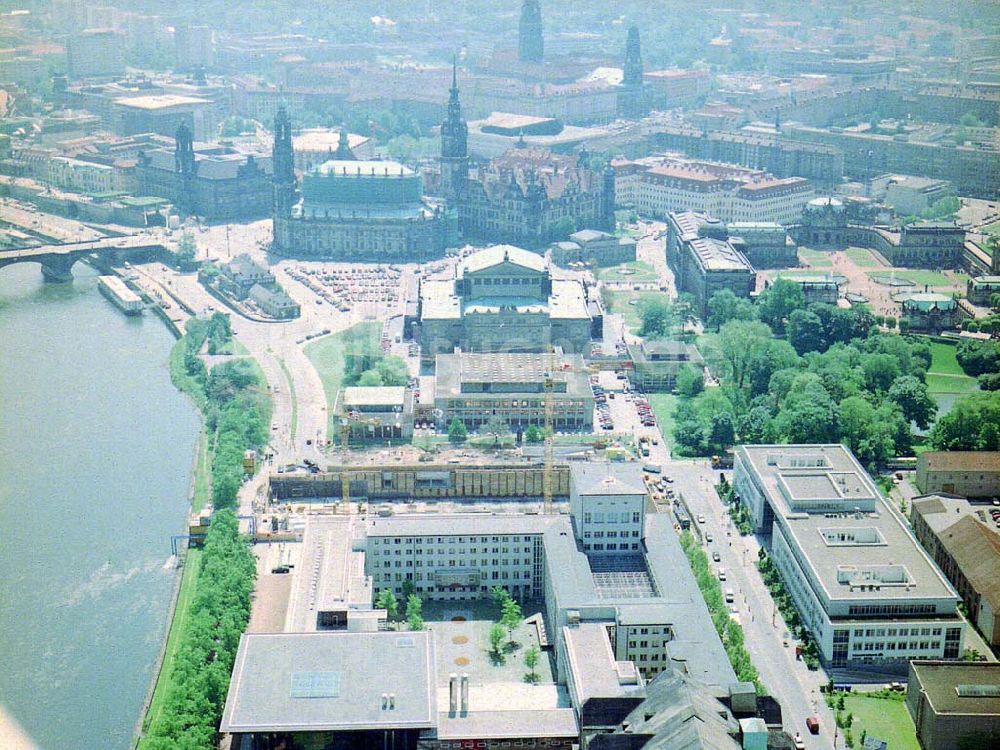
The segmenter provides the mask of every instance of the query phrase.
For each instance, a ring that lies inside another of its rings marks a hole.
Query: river
[[[0,701],[45,750],[127,750],[163,639],[176,571],[164,567],[170,555],[170,535],[181,531],[199,422],[195,407],[170,383],[167,362],[173,338],[154,314],[128,319],[97,291],[95,271],[77,263],[73,284],[44,284],[38,265],[23,264],[0,270]]]

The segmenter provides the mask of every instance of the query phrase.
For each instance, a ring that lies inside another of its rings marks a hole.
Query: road
[[[793,639],[789,639],[787,647],[783,645],[783,634],[788,631],[755,565],[760,546],[754,537],[741,537],[732,525],[714,489],[719,474],[704,460],[678,460],[671,457],[658,428],[643,427],[638,419],[633,402],[620,393],[610,401],[616,430],[657,438],[657,444],[651,445],[647,461],[662,466],[664,476],[673,479],[669,486],[687,501],[698,536],[708,532],[714,540],[705,545],[707,553],[719,552],[721,562],[712,564],[714,570],[724,566],[728,574],[722,589],[733,589],[739,611],[738,618],[744,630],[747,648],[765,686],[782,707],[784,727],[790,734],[800,733],[807,748],[814,750],[824,750],[833,746],[834,718],[822,699],[819,686],[826,684],[827,678],[822,669],[811,673],[804,663],[795,659]],[[816,736],[810,735],[805,728],[805,718],[814,713],[820,716],[821,733]],[[613,388],[614,375],[602,373],[602,383]],[[697,515],[705,517],[705,524],[697,524]],[[670,505],[664,504],[658,509],[668,513]]]

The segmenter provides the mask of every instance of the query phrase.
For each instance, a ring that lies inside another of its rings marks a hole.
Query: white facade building
[[[883,499],[871,478],[843,445],[741,445],[736,452],[732,485],[740,501],[748,508],[756,531],[771,536],[771,557],[789,590],[805,626],[811,631],[824,661],[831,667],[874,668],[889,671],[904,668],[907,660],[961,657],[965,623],[957,614],[958,597],[954,589],[913,536],[900,513]]]
[[[639,554],[644,533],[645,505],[647,494],[640,467],[636,464],[623,464],[614,468],[609,464],[572,464],[571,471],[572,478],[570,504],[576,534],[586,554],[620,554],[624,552]]]

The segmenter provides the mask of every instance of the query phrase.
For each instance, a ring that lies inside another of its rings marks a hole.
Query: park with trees
[[[716,455],[740,442],[844,442],[866,466],[875,466],[897,455],[911,455],[914,441],[912,426],[925,431],[934,423],[938,407],[925,382],[931,363],[931,347],[926,339],[881,331],[865,308],[845,309],[821,303],[805,304],[799,284],[778,278],[754,303],[737,299],[729,291],[718,292],[709,302],[709,326],[717,329],[698,344],[721,385],[717,388],[701,388],[688,377],[678,378],[674,436],[677,454],[693,456]],[[970,375],[996,369],[996,342],[960,343],[957,356]],[[959,417],[940,420],[930,436],[931,444],[995,445],[989,425],[976,438],[946,438],[947,426]],[[988,399],[977,393],[966,397],[982,412]]]

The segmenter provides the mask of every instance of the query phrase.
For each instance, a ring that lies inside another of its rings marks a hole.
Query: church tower
[[[177,201],[178,207],[182,213],[187,214],[193,212],[194,200],[193,196],[195,169],[195,156],[192,133],[186,122],[181,122],[175,133],[175,169],[178,176],[178,190]]]
[[[628,30],[623,68],[623,76],[618,104],[619,115],[626,118],[636,119],[645,115],[643,77],[643,67],[638,27],[634,23]]]
[[[280,104],[276,113],[274,123],[274,139],[272,151],[273,210],[275,217],[287,217],[291,215],[292,207],[296,201],[296,188],[290,118],[285,105]]]
[[[457,79],[457,64],[453,59],[453,77],[446,117],[441,126],[441,185],[443,195],[450,201],[454,201],[463,190],[468,174],[468,127],[462,116]]]
[[[543,59],[544,46],[542,28],[542,18],[539,0],[524,0],[522,6],[519,27],[519,42],[518,53],[519,61],[523,63],[541,63]]]

